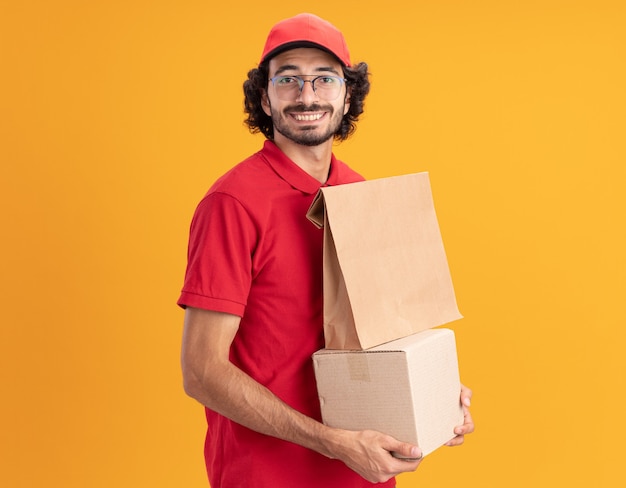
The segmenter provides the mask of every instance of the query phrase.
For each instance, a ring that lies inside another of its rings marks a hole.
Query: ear
[[[343,115],[346,115],[350,108],[351,90],[349,87],[346,92],[346,95],[344,101],[344,110]]]
[[[263,110],[266,114],[267,115],[271,117],[271,105],[266,90],[262,90],[261,97],[261,105]]]

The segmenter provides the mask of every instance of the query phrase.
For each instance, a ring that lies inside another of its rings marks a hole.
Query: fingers
[[[475,428],[474,423],[469,408],[471,404],[472,392],[471,390],[463,385],[461,385],[461,403],[463,408],[464,418],[464,422],[462,426],[457,426],[454,430],[455,437],[446,444],[448,446],[458,446],[463,444],[465,439],[465,435],[473,433]]]
[[[410,472],[416,470],[421,463],[422,453],[418,447],[408,443],[399,441],[392,437],[375,431],[347,432],[349,441],[341,445],[342,451],[337,457],[368,481],[375,483],[381,483],[404,472]]]
[[[463,385],[461,385],[461,401],[462,405],[468,408],[471,406],[471,399],[473,394],[472,390]]]
[[[458,446],[463,444],[465,439],[465,435],[474,432],[474,426],[472,420],[471,422],[471,417],[467,411],[465,418],[465,423],[461,426],[457,426],[454,430],[455,437],[449,441],[446,445],[451,447]]]
[[[423,453],[418,446],[405,442],[399,441],[391,436],[384,436],[386,441],[384,447],[394,459],[402,461],[402,464],[396,464],[393,469],[397,470],[396,475],[402,472],[407,472],[414,471],[419,465],[423,457]]]
[[[460,434],[469,434],[474,432],[475,427],[470,411],[464,406],[464,425],[460,426],[455,429],[455,433]]]
[[[457,426],[454,430],[455,437],[445,444],[445,445],[450,447],[459,446],[463,444],[465,440],[465,435],[474,432],[474,426],[472,421],[470,416],[468,422],[469,411],[466,415],[466,422],[461,426]]]
[[[445,444],[445,446],[450,447],[455,447],[459,446],[463,444],[465,439],[463,435],[457,435],[452,439]]]

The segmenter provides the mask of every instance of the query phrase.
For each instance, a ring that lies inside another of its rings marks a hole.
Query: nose
[[[313,80],[303,80],[303,85],[298,97],[297,100],[305,104],[305,105],[311,100],[320,100],[316,93],[314,89]]]

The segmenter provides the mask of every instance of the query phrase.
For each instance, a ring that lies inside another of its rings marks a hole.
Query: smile
[[[317,114],[293,114],[293,116],[296,120],[301,121],[314,121],[318,120],[323,117],[324,113],[319,113]]]

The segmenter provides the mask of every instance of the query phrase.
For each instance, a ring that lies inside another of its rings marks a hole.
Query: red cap
[[[303,13],[279,22],[272,28],[268,36],[261,58],[261,63],[284,51],[300,47],[315,47],[326,51],[334,55],[345,66],[351,66],[350,57],[346,42],[341,32],[330,23],[313,14]]]

